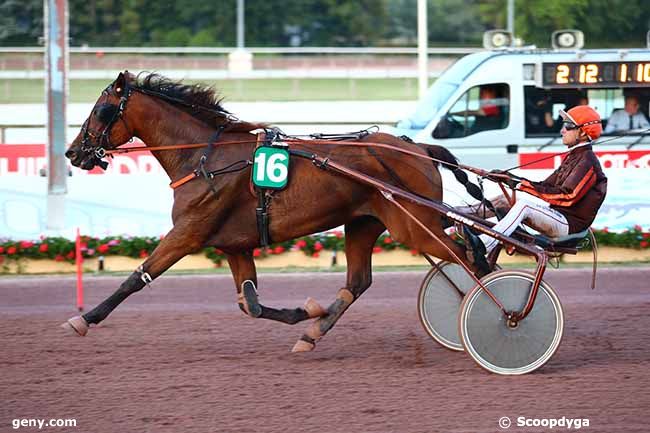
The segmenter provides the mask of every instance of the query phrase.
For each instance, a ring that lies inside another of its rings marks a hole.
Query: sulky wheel
[[[460,265],[447,262],[440,262],[439,268],[433,267],[426,276],[421,285],[418,298],[418,310],[420,321],[428,334],[436,341],[446,348],[457,351],[462,351],[463,349],[458,332],[458,315],[464,294],[471,290],[477,284]],[[457,290],[452,283],[458,288]]]
[[[462,343],[467,353],[482,367],[491,372],[504,375],[515,375],[529,373],[544,365],[556,351],[561,341],[564,324],[563,311],[559,299],[549,284],[542,280],[533,308],[527,317],[517,323],[509,324],[503,312],[479,286],[466,295],[460,309],[458,321]],[[535,277],[529,272],[507,270],[489,274],[482,281],[485,286],[503,305],[507,311],[521,311],[526,302]]]

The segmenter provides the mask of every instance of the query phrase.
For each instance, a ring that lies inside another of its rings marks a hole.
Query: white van
[[[608,122],[615,111],[624,109],[626,98],[632,104],[636,101],[647,122],[650,108],[650,49],[566,50],[507,49],[475,53],[461,58],[441,75],[418,104],[414,113],[398,123],[391,132],[396,135],[406,135],[418,142],[443,145],[451,150],[463,163],[489,169],[496,168],[504,169],[530,163],[518,173],[534,179],[541,179],[560,163],[559,157],[536,161],[567,149],[561,144],[559,110],[586,103],[595,108],[601,115],[606,132],[594,148],[609,179],[608,197],[595,226],[622,229],[638,224],[647,225],[650,220],[650,191],[644,187],[650,182],[650,144],[649,125],[638,121],[641,117],[636,115],[630,130],[629,123],[614,122],[608,127]],[[627,120],[630,116],[622,112],[615,116]]]

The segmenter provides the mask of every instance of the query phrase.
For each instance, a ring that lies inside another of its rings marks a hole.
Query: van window
[[[607,126],[610,117],[617,111],[624,109],[626,96],[635,95],[640,103],[639,111],[647,118],[650,95],[647,89],[626,88],[592,89],[587,90],[577,89],[544,89],[526,85],[524,89],[525,105],[525,131],[527,137],[559,136],[562,123],[559,113],[560,109],[567,110],[575,106],[588,104],[600,114],[605,131],[608,131]]]
[[[433,137],[439,139],[464,137],[485,131],[503,129],[507,127],[509,122],[509,86],[503,82],[498,84],[482,85],[473,87],[460,97],[448,112],[442,118],[433,132]]]

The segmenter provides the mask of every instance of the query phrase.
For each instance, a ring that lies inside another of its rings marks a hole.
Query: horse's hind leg
[[[238,305],[243,312],[253,318],[263,318],[278,321],[289,324],[294,324],[311,318],[323,316],[326,312],[315,300],[308,298],[303,307],[291,309],[277,309],[265,306],[259,303],[256,287],[257,283],[256,270],[253,258],[251,252],[234,255],[228,255],[227,257],[235,282],[238,295]]]
[[[345,249],[347,264],[347,277],[346,286],[338,291],[335,301],[327,308],[327,315],[318,319],[311,324],[303,335],[293,347],[292,352],[303,352],[313,350],[317,341],[330,330],[348,308],[372,283],[372,276],[371,259],[373,247],[377,239],[385,230],[384,224],[372,217],[360,217],[345,225]]]

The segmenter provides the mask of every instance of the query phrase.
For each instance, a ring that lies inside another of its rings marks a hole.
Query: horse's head
[[[79,133],[70,146],[65,155],[74,166],[87,170],[92,170],[96,165],[106,169],[107,164],[103,159],[106,155],[106,151],[117,148],[128,141],[133,137],[133,133],[126,121],[124,114],[132,89],[133,75],[126,71],[119,74],[115,81],[102,91],[89,116],[84,123]]]

